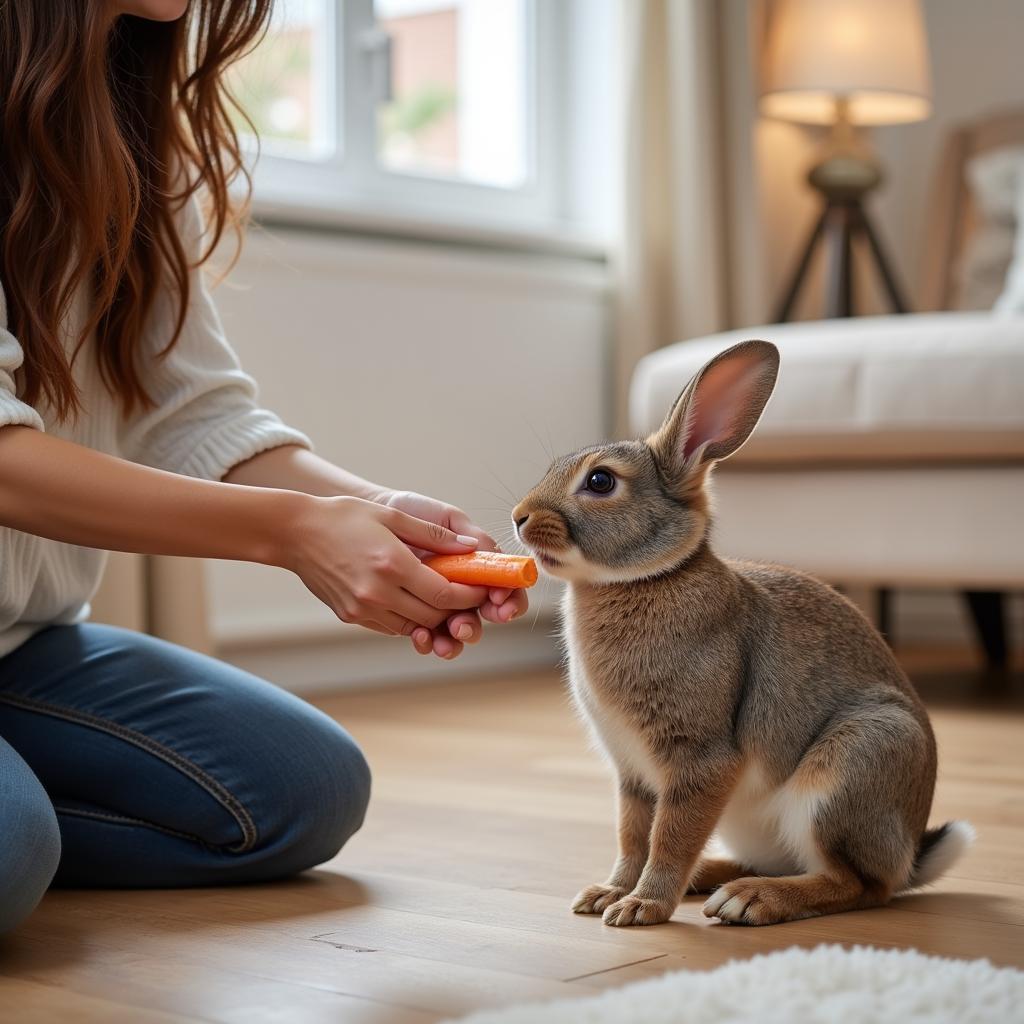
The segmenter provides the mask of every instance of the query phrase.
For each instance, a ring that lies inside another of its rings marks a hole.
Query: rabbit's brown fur
[[[779,355],[767,342],[745,342],[716,357],[691,381],[656,434],[645,440],[592,447],[558,460],[512,514],[521,536],[551,573],[567,579],[564,625],[573,697],[618,773],[619,857],[607,882],[582,890],[573,906],[579,913],[600,913],[613,926],[666,921],[686,890],[712,892],[703,911],[728,922],[767,924],[885,903],[893,893],[933,879],[970,840],[970,827],[958,822],[926,832],[936,772],[935,742],[923,705],[882,639],[855,607],[827,585],[789,568],[720,560],[709,547],[708,470],[739,448],[753,430],[774,385]],[[700,858],[714,829],[732,854],[732,861]],[[615,488],[606,495],[589,488],[595,472],[612,474]]]

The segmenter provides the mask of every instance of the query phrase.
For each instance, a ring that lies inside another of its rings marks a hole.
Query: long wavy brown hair
[[[150,404],[138,359],[138,342],[159,292],[170,287],[176,299],[177,317],[164,352],[180,337],[189,302],[191,262],[174,227],[178,208],[199,190],[204,191],[209,225],[199,263],[205,262],[228,227],[239,224],[244,210],[232,205],[228,186],[244,169],[231,113],[238,109],[225,84],[225,70],[260,41],[274,0],[192,0],[183,18],[165,23],[124,15],[115,18],[107,0],[0,0],[0,282],[6,294],[9,327],[25,351],[18,384],[22,400],[34,405],[44,398],[62,421],[81,409],[71,364],[93,332],[102,380],[126,413]],[[89,295],[89,314],[79,337],[68,347],[62,341],[62,327],[80,288]]]

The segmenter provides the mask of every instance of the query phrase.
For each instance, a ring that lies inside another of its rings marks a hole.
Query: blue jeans
[[[147,636],[99,625],[49,627],[0,660],[0,933],[13,928],[30,913],[50,884],[77,887],[178,887],[263,881],[293,874],[332,858],[362,823],[369,798],[371,774],[353,739],[330,718],[294,696],[226,664]]]

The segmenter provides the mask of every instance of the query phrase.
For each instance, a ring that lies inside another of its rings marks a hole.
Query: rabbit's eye
[[[616,481],[614,476],[609,471],[602,469],[597,469],[590,473],[586,479],[585,488],[590,491],[599,494],[608,494],[614,489]]]

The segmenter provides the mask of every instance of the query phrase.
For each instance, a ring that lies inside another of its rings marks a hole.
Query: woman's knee
[[[52,805],[38,780],[26,768],[18,770],[16,776],[5,770],[0,775],[0,935],[18,926],[35,908],[53,880],[60,859],[61,841],[57,819]],[[7,769],[9,765],[0,765],[0,769]]]
[[[370,797],[371,779],[368,763],[354,739],[334,721],[307,705],[303,714],[279,722],[274,745],[288,744],[287,768],[269,768],[253,781],[262,792],[255,802],[260,810],[254,815],[257,837],[252,853],[264,871],[278,875],[292,874],[331,860],[363,823]]]
[[[353,738],[333,721],[325,720],[316,744],[297,754],[297,770],[301,779],[302,794],[293,832],[293,847],[301,862],[299,870],[319,864],[334,857],[363,823],[370,798],[371,774],[365,757]]]

